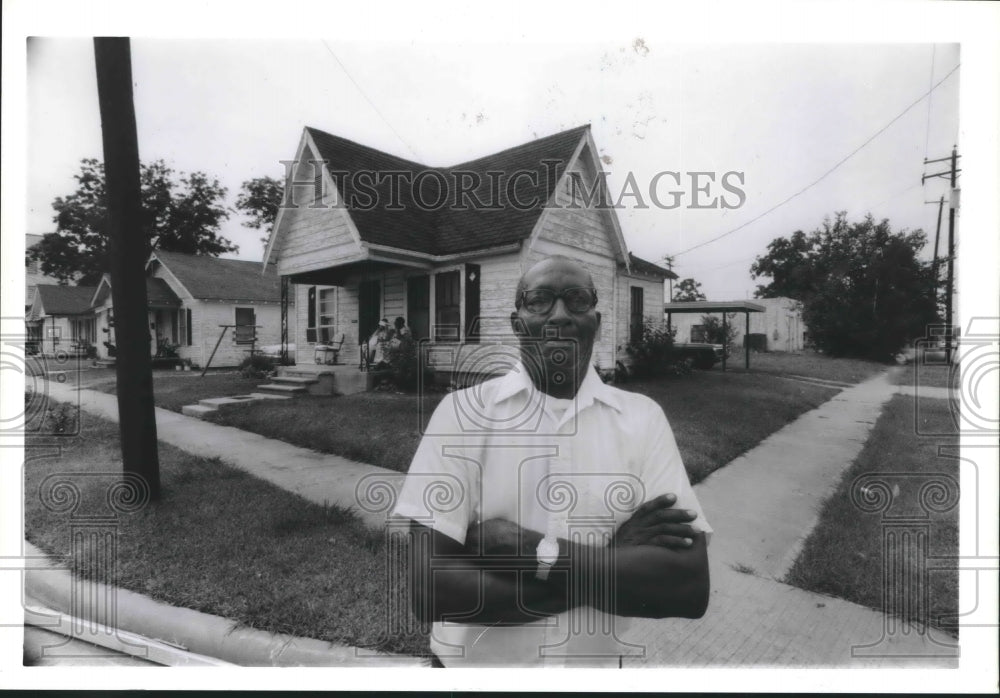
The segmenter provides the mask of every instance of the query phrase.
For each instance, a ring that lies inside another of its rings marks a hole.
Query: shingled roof
[[[36,289],[36,300],[40,300],[46,315],[75,315],[89,312],[91,299],[96,289],[92,286],[70,286],[51,284],[37,284]]]
[[[153,254],[177,279],[194,298],[212,300],[265,301],[280,302],[280,282],[273,265],[269,265],[267,272],[262,274],[260,262],[219,258],[202,255],[195,255],[157,250]]]
[[[671,271],[637,256],[630,252],[629,254],[631,271],[643,274],[660,277],[666,279],[677,279],[678,275]]]
[[[310,127],[306,130],[335,179],[339,193],[345,202],[362,240],[369,243],[432,254],[448,254],[495,247],[518,242],[528,237],[589,126],[582,126],[474,160],[448,167],[430,167],[386,153]],[[423,184],[419,195],[408,185],[398,186],[398,200],[403,209],[392,209],[391,180],[386,178],[374,188],[376,195],[373,207],[351,206],[355,194],[366,204],[370,198],[368,194],[355,188],[351,177],[336,176],[337,171],[350,173],[399,171],[408,172]],[[427,204],[434,204],[439,198],[441,182],[447,187],[446,201],[455,202],[459,172],[470,173],[462,176],[471,184],[477,175],[481,184],[471,193],[488,207],[470,205],[464,211],[450,205],[420,206],[418,196]],[[507,197],[506,179],[501,179],[499,187],[486,173],[499,172],[508,177],[519,170],[537,173],[537,182],[526,176],[515,180],[514,196],[521,202],[534,202],[530,207],[513,206]]]

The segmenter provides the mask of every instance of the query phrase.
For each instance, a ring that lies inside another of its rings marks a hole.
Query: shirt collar
[[[577,411],[582,410],[597,400],[620,412],[622,408],[620,400],[613,389],[603,382],[593,366],[590,365],[575,399]],[[542,395],[534,386],[529,377],[525,368],[521,362],[517,362],[508,373],[499,379],[499,383],[494,399],[494,404],[498,404],[522,392],[527,394],[529,399],[536,394]]]

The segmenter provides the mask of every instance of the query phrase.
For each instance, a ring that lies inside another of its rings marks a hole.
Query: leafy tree
[[[705,338],[708,343],[715,344],[724,344],[730,350],[738,333],[735,323],[736,313],[726,313],[726,325],[724,329],[720,314],[701,315],[701,323],[704,329]]]
[[[892,232],[888,220],[876,222],[871,215],[852,225],[844,212],[838,212],[832,220],[826,219],[821,228],[807,235],[798,230],[789,238],[778,238],[769,244],[767,254],[757,257],[751,268],[752,278],[769,277],[772,282],[758,286],[756,297],[788,296],[804,303],[803,317],[816,348],[835,356],[853,356],[888,361],[910,340],[925,334],[927,324],[937,321],[935,290],[930,265],[919,260],[917,255],[927,242],[921,230]]]
[[[277,179],[266,176],[249,180],[242,183],[240,192],[236,201],[236,208],[248,216],[250,220],[243,223],[244,227],[265,231],[265,235],[261,239],[262,243],[267,244],[283,197],[283,183]]]
[[[701,284],[692,278],[687,278],[678,282],[674,290],[673,301],[678,302],[702,301],[706,300],[705,294],[701,292]]]
[[[230,216],[223,203],[227,191],[217,181],[200,172],[177,173],[161,160],[139,166],[143,221],[142,232],[148,243],[147,248],[215,256],[238,250],[237,246],[219,234],[221,223]],[[42,272],[55,277],[64,283],[75,279],[81,285],[96,284],[108,267],[109,240],[104,165],[96,159],[83,159],[80,171],[75,177],[78,183],[77,191],[65,197],[57,197],[54,202],[56,231],[45,235],[40,242],[27,251],[27,261],[39,261]]]

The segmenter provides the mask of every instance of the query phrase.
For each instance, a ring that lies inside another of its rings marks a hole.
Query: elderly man
[[[711,533],[688,481],[672,432],[660,407],[647,397],[604,385],[592,366],[592,351],[602,323],[591,275],[573,260],[552,256],[531,267],[518,283],[511,324],[519,340],[520,362],[505,376],[447,396],[433,414],[410,469],[394,513],[411,520],[411,603],[417,619],[432,623],[431,646],[436,666],[620,666],[622,656],[642,651],[623,637],[628,617],[700,617],[706,609],[709,591],[706,534]]]

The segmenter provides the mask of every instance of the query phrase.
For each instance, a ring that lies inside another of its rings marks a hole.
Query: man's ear
[[[515,335],[520,337],[527,334],[527,330],[522,319],[517,312],[511,312],[510,318],[512,330]]]

